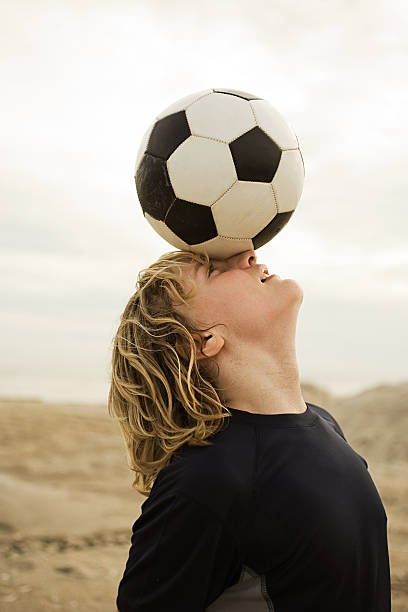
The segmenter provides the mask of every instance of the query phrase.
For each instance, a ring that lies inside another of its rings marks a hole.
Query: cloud
[[[391,378],[399,371],[401,336],[407,299],[406,195],[407,191],[406,157],[407,125],[401,121],[407,105],[408,89],[401,75],[406,73],[408,11],[404,2],[395,0],[378,2],[337,0],[300,3],[294,0],[242,0],[199,3],[163,0],[71,3],[40,0],[34,5],[26,0],[3,11],[0,74],[3,83],[2,104],[5,119],[0,137],[2,199],[5,204],[0,260],[4,291],[2,336],[6,346],[0,366],[9,373],[10,389],[41,389],[41,393],[68,394],[76,381],[93,380],[88,396],[102,388],[109,344],[122,308],[133,291],[138,270],[174,248],[163,241],[143,219],[133,180],[133,168],[139,141],[150,122],[163,108],[185,94],[214,86],[238,88],[266,97],[284,114],[299,136],[307,170],[303,196],[289,224],[269,243],[259,250],[258,257],[279,274],[297,279],[305,290],[302,350],[309,377],[319,383],[323,371],[332,386],[362,383],[380,376]],[[328,312],[336,313],[336,342],[355,342],[356,360],[350,364],[346,345],[341,345],[334,365],[324,318]],[[376,355],[368,339],[375,334],[377,344],[386,348],[383,356]],[[377,312],[374,318],[363,319],[367,309]],[[46,383],[50,373],[57,384]]]

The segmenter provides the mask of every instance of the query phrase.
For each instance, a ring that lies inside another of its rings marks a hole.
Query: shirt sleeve
[[[235,540],[215,514],[198,502],[179,493],[170,496],[149,498],[142,504],[142,513],[132,527],[131,545],[124,573],[119,585],[116,603],[119,612],[202,612],[229,586],[238,580],[241,564]]]
[[[330,415],[335,427],[335,429],[347,443],[349,443],[348,442],[342,429],[336,419],[331,415]]]
[[[344,439],[347,444],[349,444],[349,443],[345,436],[343,431],[338,422],[328,411],[325,411],[326,413],[330,418],[332,423],[333,423],[335,431]],[[364,464],[367,469],[368,469],[368,464],[367,460],[353,449],[353,450],[361,460]]]
[[[337,421],[329,411],[315,404],[311,404],[314,406],[319,410],[319,414],[333,425],[335,431],[348,443],[347,439],[346,438],[342,429]]]

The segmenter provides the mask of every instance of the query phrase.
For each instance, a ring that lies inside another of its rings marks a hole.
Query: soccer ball
[[[305,173],[303,160],[296,135],[281,114],[266,100],[244,92],[227,89],[209,89],[186,96],[168,107],[154,119],[144,135],[137,154],[135,173],[136,190],[145,218],[161,237],[178,249],[206,253],[212,258],[223,259],[244,251],[258,248],[268,242],[287,224],[297,205],[302,192]]]

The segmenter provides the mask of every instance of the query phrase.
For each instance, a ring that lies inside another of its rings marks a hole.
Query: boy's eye
[[[211,272],[214,271],[214,267],[212,263],[210,263],[208,269],[208,276],[210,276]]]

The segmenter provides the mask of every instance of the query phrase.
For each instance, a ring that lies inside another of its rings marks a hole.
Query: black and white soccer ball
[[[156,117],[145,133],[138,151],[135,169],[136,189],[145,218],[161,237],[178,249],[206,253],[212,258],[223,259],[246,250],[257,249],[272,239],[289,221],[299,201],[303,187],[305,170],[297,136],[282,115],[266,100],[244,92],[227,89],[209,89],[186,96],[168,107]]]

